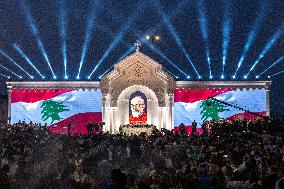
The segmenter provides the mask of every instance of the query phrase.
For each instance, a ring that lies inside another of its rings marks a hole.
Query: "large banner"
[[[252,112],[257,113],[261,115],[266,115],[266,93],[265,89],[250,89],[236,90],[232,89],[216,90],[203,89],[199,90],[194,89],[190,90],[182,89],[177,89],[174,93],[174,126],[177,127],[182,123],[188,127],[188,131],[191,132],[191,125],[194,120],[198,123],[198,128],[201,128],[202,121],[211,120],[227,119],[240,118],[245,118],[250,119],[255,117],[255,116],[246,112],[224,104],[214,100],[208,98],[212,97],[220,101],[243,108]],[[197,131],[201,131],[201,129],[197,129]]]
[[[11,94],[11,123],[16,123],[20,121],[24,121],[28,124],[31,120],[34,123],[40,123],[41,125],[50,126],[49,129],[54,132],[63,133],[67,133],[67,127],[68,123],[72,123],[72,134],[77,133],[87,133],[86,126],[89,122],[97,123],[102,121],[102,95],[100,90],[68,90],[64,89],[44,90],[37,89],[25,90],[20,90],[14,89]]]
[[[136,91],[130,95],[129,104],[129,120],[130,124],[143,124],[147,123],[147,99],[144,93],[140,92],[141,91]]]

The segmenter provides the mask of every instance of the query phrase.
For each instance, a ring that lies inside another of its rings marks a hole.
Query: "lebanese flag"
[[[72,125],[72,136],[76,133],[85,134],[87,133],[86,125],[91,122],[97,123],[102,121],[102,95],[100,90],[74,90],[62,89],[48,90],[46,89],[42,90],[38,89],[22,90],[13,89],[11,95],[11,123],[16,123],[19,121],[24,121],[28,124],[31,120],[34,123],[41,123],[41,125],[48,125],[51,132],[66,134],[68,133],[67,126],[70,121]]]
[[[191,90],[182,89],[178,89],[174,91],[174,125],[178,130],[178,126],[182,123],[187,127],[189,133],[191,133],[191,125],[194,120],[197,122],[197,132],[202,133],[201,126],[204,120],[221,119],[233,119],[238,118],[245,119],[243,118],[250,119],[255,118],[255,116],[246,112],[240,110],[233,107],[222,104],[212,100],[205,101],[210,97],[213,97],[218,100],[243,108],[252,112],[257,113],[261,115],[266,115],[266,94],[265,89],[252,89],[234,90],[232,87],[231,89],[217,90],[204,89],[198,90],[195,89]]]

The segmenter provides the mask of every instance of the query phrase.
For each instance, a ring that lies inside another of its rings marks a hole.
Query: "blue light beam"
[[[64,69],[64,78],[67,79],[68,79],[67,70],[67,44],[66,40],[67,34],[67,19],[66,6],[66,2],[67,1],[64,0],[60,1],[59,14],[59,27],[60,31],[61,45],[61,49],[63,57]]]
[[[142,38],[142,36],[136,33],[137,37],[141,39],[141,43],[142,42],[148,46],[152,51],[156,53],[161,57],[164,59],[175,68],[180,72],[187,78],[188,75],[189,77],[189,74],[187,74],[178,67],[177,64],[176,64],[169,59],[161,50],[154,46],[156,45],[149,43],[149,41],[148,41],[144,38]]]
[[[248,76],[255,67],[255,66],[259,64],[259,63],[266,54],[272,47],[275,43],[281,36],[283,32],[284,28],[284,21],[282,24],[270,39],[268,43],[266,44],[261,53],[250,69],[248,73],[245,75]]]
[[[8,79],[12,78],[11,77],[7,75],[0,73],[0,75],[7,78]]]
[[[13,44],[14,49],[23,57],[30,66],[32,66],[43,79],[45,78],[36,67],[28,57],[23,51],[17,44]]]
[[[35,77],[31,75],[17,63],[6,53],[1,49],[0,48],[0,53],[5,57],[11,62],[15,65],[25,73],[32,79]]]
[[[22,76],[19,75],[9,69],[1,64],[0,63],[0,67],[1,67],[6,70],[8,71],[19,78],[22,79]]]
[[[39,32],[36,25],[31,13],[30,9],[29,8],[26,4],[24,0],[19,0],[20,3],[22,8],[24,11],[26,18],[27,21],[34,36],[36,38],[37,44],[46,62],[47,63],[50,70],[52,72],[53,78],[56,78],[56,75],[55,75],[50,62],[47,54],[41,39],[40,36]]]
[[[206,54],[207,63],[208,63],[209,74],[209,78],[211,79],[214,77],[212,76],[211,63],[210,52],[208,44],[208,31],[206,15],[205,8],[203,4],[205,3],[202,1],[198,1],[197,6],[198,12],[198,16],[199,26],[201,31],[202,37],[204,41]]]
[[[128,47],[130,48],[121,56],[120,57],[117,62],[117,63],[116,63],[108,68],[103,74],[99,76],[99,80],[100,79],[107,73],[112,69],[113,69],[114,65],[116,64],[128,56],[129,54],[135,50],[135,47],[134,46],[130,46],[132,47]],[[90,80],[90,77],[89,78]]]
[[[185,56],[187,60],[191,65],[198,77],[200,77],[200,76],[191,59],[189,54],[186,50],[181,40],[176,31],[169,18],[166,14],[162,9],[160,4],[157,0],[156,3],[156,7],[158,10],[158,11],[162,17],[164,22],[165,23],[168,30],[174,39],[176,43],[181,49]]]
[[[222,53],[222,79],[224,78],[225,66],[226,62],[227,54],[228,49],[230,40],[230,34],[231,30],[230,21],[227,19],[226,19],[223,24],[223,36]]]
[[[229,46],[230,41],[231,27],[231,23],[232,21],[229,14],[231,6],[229,2],[225,1],[224,0],[225,6],[224,14],[223,25],[223,29],[222,33],[223,37],[222,50],[222,72],[221,79],[223,79],[225,78],[224,73],[225,75],[225,67],[227,56],[227,54]]]
[[[134,16],[133,14],[129,16],[125,25],[120,30],[116,36],[110,44],[106,50],[103,55],[96,64],[96,65],[90,74],[89,76],[90,78],[97,69],[103,62],[107,57],[113,49],[114,48],[121,42],[124,36],[127,31],[133,24],[136,19],[142,12],[141,10],[142,8],[141,6],[137,6],[141,9],[137,11],[134,11]]]
[[[269,6],[269,0],[265,0],[267,1],[261,2],[261,7],[258,11],[256,19],[251,29],[247,39],[243,50],[239,61],[237,67],[237,68],[233,76],[234,77],[236,77],[237,73],[243,62],[246,57],[247,54],[255,38],[255,37],[259,31],[260,28],[264,19],[267,14],[268,4]]]
[[[278,64],[284,60],[284,56],[282,56],[272,64],[266,69],[255,77],[259,77],[258,78],[265,73],[270,69]]]
[[[271,78],[279,75],[283,73],[284,73],[284,70],[281,71],[276,73],[269,76],[269,78]]]
[[[97,11],[99,5],[97,3],[93,2],[90,15],[89,16],[87,22],[87,27],[85,32],[85,36],[82,48],[81,57],[79,65],[79,68],[78,73],[76,78],[79,79],[80,79],[80,74],[83,64],[84,63],[87,52],[88,47],[90,42],[92,38],[92,34],[95,26],[96,15]]]

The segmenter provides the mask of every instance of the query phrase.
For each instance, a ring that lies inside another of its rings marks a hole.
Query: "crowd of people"
[[[127,136],[118,134],[102,133],[96,136],[91,132],[87,135],[64,135],[49,132],[47,127],[37,125],[32,123],[26,124],[21,123],[13,125],[0,122],[0,188],[64,188],[121,189],[125,188],[136,189],[184,189],[188,188],[207,189],[218,188],[241,189],[284,188],[284,134],[283,127],[279,121],[261,118],[257,118],[253,120],[230,120],[208,121],[203,124],[203,134],[194,133],[188,134],[181,124],[179,132],[174,131],[153,129],[152,134],[147,136],[144,134]]]

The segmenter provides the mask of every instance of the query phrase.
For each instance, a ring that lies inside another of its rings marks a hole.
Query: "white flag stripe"
[[[250,111],[255,112],[262,112],[266,111],[266,94],[265,89],[258,90],[254,90],[245,90],[241,91],[239,90],[231,91],[218,95],[214,98],[243,108]],[[183,123],[190,126],[194,119],[198,123],[202,123],[201,117],[202,117],[201,113],[202,109],[200,106],[203,101],[197,101],[193,103],[175,102],[174,107],[174,125],[177,126],[181,123]],[[228,106],[229,111],[220,112],[219,114],[220,118],[227,118],[235,115],[239,113],[245,112]]]
[[[65,119],[79,113],[94,112],[102,112],[102,104],[101,100],[102,96],[100,90],[85,90],[79,89],[81,90],[76,90],[66,93],[62,94],[50,99],[57,102],[61,102],[71,111],[66,111],[59,113],[59,116],[64,119]],[[19,120],[28,122],[32,121],[36,123],[46,124],[50,125],[51,121],[50,118],[43,122],[41,113],[42,109],[40,107],[43,101],[38,101],[33,103],[20,102],[12,103],[11,106],[11,116],[12,114],[11,121],[13,123],[17,123]],[[58,121],[53,122],[57,123]]]

